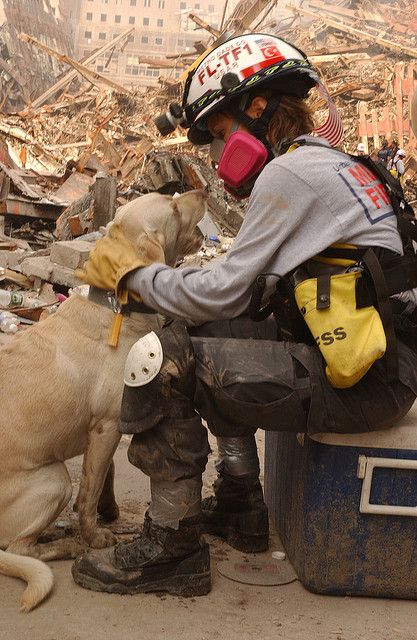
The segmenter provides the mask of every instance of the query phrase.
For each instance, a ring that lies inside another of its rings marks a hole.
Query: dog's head
[[[202,219],[206,210],[206,194],[201,190],[194,190],[175,197],[160,194],[156,192],[142,196],[130,202],[118,209],[114,219],[121,227],[123,231],[140,253],[145,255],[152,262],[164,262],[173,267],[179,258],[197,251],[201,244],[202,236],[197,227],[198,222]]]

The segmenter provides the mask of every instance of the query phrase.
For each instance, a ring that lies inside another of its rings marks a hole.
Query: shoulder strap
[[[413,245],[413,241],[417,243],[417,221],[413,210],[410,204],[406,201],[401,183],[398,178],[394,177],[386,167],[382,163],[374,162],[369,156],[358,156],[346,153],[338,149],[338,152],[349,157],[354,161],[360,163],[377,176],[384,185],[390,199],[395,214],[397,219],[398,230],[400,234],[405,253],[411,253],[415,255],[416,251]],[[328,148],[321,143],[310,140],[303,139],[296,142],[300,146],[315,146],[323,148]]]

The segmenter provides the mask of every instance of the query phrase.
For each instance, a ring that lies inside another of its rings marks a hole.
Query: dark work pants
[[[414,401],[416,393],[417,354],[399,341],[400,369],[400,380],[388,381],[384,361],[377,361],[360,382],[350,389],[333,389],[326,380],[324,363],[318,349],[301,343],[277,342],[275,322],[272,318],[258,324],[243,316],[229,321],[211,322],[189,330],[195,361],[195,386],[192,404],[216,436],[241,438],[253,435],[257,429],[315,433],[328,431],[346,433],[369,431],[391,427],[409,410]],[[121,413],[120,428],[121,432],[134,434],[129,451],[129,460],[152,478],[172,482],[196,476],[204,471],[208,449],[207,437],[197,416],[187,412],[186,418],[161,416],[156,376],[155,382],[155,402],[148,403],[149,391],[142,387],[125,390]],[[167,354],[174,360],[182,357],[181,348],[177,354]],[[152,419],[152,411],[159,416],[157,420]]]

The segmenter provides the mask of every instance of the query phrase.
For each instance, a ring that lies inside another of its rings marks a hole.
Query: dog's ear
[[[156,262],[165,263],[165,258],[164,249],[158,237],[158,234],[150,232],[142,232],[135,240],[135,245],[140,256],[150,263]]]

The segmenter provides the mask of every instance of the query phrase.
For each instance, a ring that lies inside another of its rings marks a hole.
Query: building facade
[[[122,84],[129,86],[144,87],[156,85],[159,76],[175,78],[180,75],[182,69],[153,68],[141,62],[141,58],[166,59],[166,54],[177,54],[194,50],[194,42],[208,39],[208,34],[205,30],[197,29],[197,25],[187,17],[191,12],[215,28],[220,27],[225,2],[217,0],[80,0],[79,17],[76,32],[76,51],[78,59],[83,59],[121,33],[129,28],[135,28],[123,50],[115,51],[108,63],[109,53],[96,60],[95,69]]]

